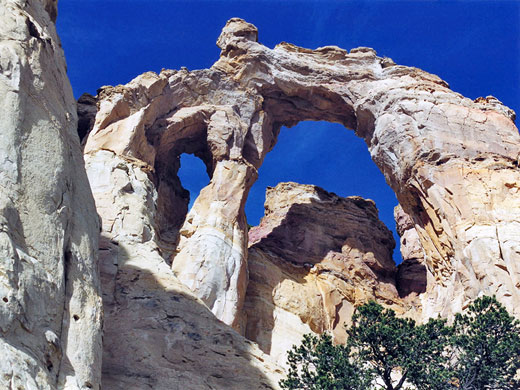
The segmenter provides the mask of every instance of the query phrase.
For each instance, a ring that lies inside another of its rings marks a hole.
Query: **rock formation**
[[[141,390],[146,389],[163,390],[234,389],[274,389],[283,372],[253,343],[245,339],[215,317],[201,301],[192,295],[187,287],[180,283],[162,256],[166,250],[159,247],[155,229],[157,193],[151,179],[153,175],[141,162],[122,158],[109,151],[102,150],[93,155],[86,155],[87,168],[98,211],[104,217],[100,249],[100,261],[105,319],[102,388],[113,390]]]
[[[247,338],[257,342],[264,352],[268,353],[282,365],[287,362],[287,351],[295,344],[300,343],[304,334],[313,332],[321,334],[325,331],[331,332],[338,343],[346,340],[345,324],[349,324],[355,307],[373,299],[402,313],[406,310],[397,292],[395,281],[396,268],[392,255],[395,243],[391,233],[378,218],[378,213],[373,202],[359,197],[342,198],[314,186],[291,183],[282,183],[273,188],[267,188],[265,214],[260,225],[249,230],[249,281],[244,308],[243,328]]]
[[[342,123],[364,139],[374,160],[395,192],[404,212],[410,216],[424,252],[424,261],[432,278],[421,298],[424,315],[448,315],[459,310],[479,294],[494,294],[519,316],[518,222],[520,215],[520,198],[517,194],[519,143],[518,129],[513,124],[514,113],[492,97],[472,101],[450,90],[446,82],[419,69],[396,65],[390,59],[377,57],[374,50],[367,48],[345,50],[331,46],[310,50],[283,43],[271,50],[257,43],[257,28],[239,19],[231,19],[216,42],[222,50],[221,56],[211,69],[191,72],[185,70],[143,74],[125,86],[105,87],[100,93],[95,124],[86,144],[85,153],[92,155],[103,149],[112,150],[116,155],[141,161],[153,172],[158,195],[157,232],[173,248],[171,256],[173,272],[225,322],[237,328],[247,281],[246,228],[243,207],[249,189],[266,154],[274,145],[281,125],[291,126],[302,120],[324,120]],[[211,180],[185,218],[187,200],[176,174],[181,153],[192,153],[204,160]]]
[[[342,123],[365,140],[374,161],[384,174],[406,213],[412,217],[425,254],[426,263],[434,278],[423,298],[423,309],[426,316],[438,314],[448,315],[461,309],[478,294],[494,294],[519,317],[520,313],[518,226],[520,214],[520,198],[517,193],[519,179],[517,166],[520,150],[518,130],[513,123],[514,113],[493,97],[471,101],[451,91],[446,83],[437,77],[417,69],[395,65],[388,59],[379,58],[372,49],[360,48],[347,52],[336,47],[325,47],[313,51],[282,43],[272,51],[255,42],[254,27],[239,20],[230,20],[218,41],[222,50],[221,59],[212,67],[225,73],[245,87],[257,91],[264,99],[263,108],[276,124],[291,125],[301,120],[328,120]]]
[[[1,0],[0,6],[0,181],[0,389],[99,389],[101,366],[101,324],[102,314],[97,265],[99,223],[84,167],[77,131],[76,106],[66,72],[65,60],[55,29],[56,1],[17,1]]]
[[[274,360],[231,328],[243,332],[279,361],[285,348],[307,331],[331,330],[341,342],[341,321],[347,321],[355,306],[373,297],[405,314],[423,318],[439,314],[450,317],[480,294],[493,294],[520,318],[520,139],[512,111],[491,96],[472,101],[450,90],[444,81],[419,69],[397,65],[366,47],[348,51],[332,46],[309,50],[283,42],[272,50],[258,43],[256,27],[240,19],[230,19],[218,39],[221,57],[209,70],[147,72],[123,86],[103,87],[97,97],[83,97],[78,107],[86,161],[81,159],[75,107],[55,26],[56,0],[0,0],[0,104],[2,109],[0,155],[0,205],[2,262],[0,266],[0,387],[10,389],[99,389],[101,384],[110,389],[275,389],[282,372]],[[250,251],[244,205],[266,154],[274,147],[280,128],[306,119],[339,122],[365,140],[372,157],[394,191],[403,210],[396,211],[405,260],[396,273],[390,254],[394,245],[372,202],[355,197],[343,199],[315,187],[285,183],[268,192],[267,212],[261,225],[251,231]],[[177,176],[181,153],[191,153],[203,160],[211,179],[188,213],[189,196]],[[101,302],[96,253],[99,244],[104,308],[103,380],[101,376]],[[101,240],[93,198],[102,221]],[[85,165],[93,190],[88,187]]]
[[[95,119],[97,112],[97,99],[93,96],[85,92],[77,101],[78,127],[78,133],[80,140],[84,140],[89,132],[93,127]]]
[[[401,297],[407,297],[413,294],[415,299],[421,294],[425,292],[428,284],[428,277],[430,284],[434,282],[431,273],[429,273],[425,264],[424,251],[421,244],[419,236],[414,226],[413,220],[405,213],[399,204],[394,210],[394,216],[396,221],[397,231],[400,237],[400,249],[403,261],[399,264],[396,279],[396,286]]]
[[[256,176],[256,172],[265,154],[274,143],[274,136],[268,120],[261,111],[261,97],[255,97],[219,72],[208,70],[199,71],[194,74],[182,71],[163,71],[160,75],[149,72],[140,76],[125,86],[103,88],[99,97],[99,109],[93,129],[84,147],[87,159],[102,150],[109,150],[122,157],[137,160],[153,173],[157,194],[157,235],[163,247],[171,247],[175,249],[172,255],[174,272],[183,283],[192,289],[223,322],[234,325],[243,302],[247,281],[246,259],[247,247],[247,227],[244,210],[247,193]],[[195,202],[190,213],[186,216],[188,200],[176,174],[179,168],[179,156],[183,153],[192,153],[204,160],[212,180]],[[240,118],[237,107],[242,115],[250,115],[249,119]],[[254,136],[249,130],[251,126],[256,129]]]

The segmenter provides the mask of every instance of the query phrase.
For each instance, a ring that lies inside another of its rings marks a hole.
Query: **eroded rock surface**
[[[460,310],[472,299],[481,294],[494,294],[519,317],[520,309],[519,259],[519,231],[520,209],[518,161],[520,147],[518,130],[513,123],[514,113],[493,97],[478,99],[474,102],[450,90],[444,80],[418,69],[396,65],[386,59],[379,58],[373,49],[357,48],[348,52],[333,46],[310,50],[283,43],[271,50],[257,43],[248,32],[252,27],[240,20],[231,20],[220,37],[221,59],[212,67],[226,73],[243,86],[258,91],[264,98],[264,110],[269,113],[275,123],[291,125],[300,120],[328,120],[342,123],[365,140],[374,161],[382,171],[405,211],[413,220],[425,254],[426,264],[434,278],[434,283],[428,287],[423,303],[425,315],[447,315]]]
[[[336,342],[346,342],[345,324],[349,324],[355,307],[373,299],[402,313],[406,310],[400,299],[395,286],[396,267],[392,255],[395,243],[391,233],[378,218],[378,212],[373,201],[357,197],[342,198],[315,186],[292,183],[282,183],[273,188],[267,188],[264,216],[260,225],[249,230],[249,282],[242,321],[243,331],[248,339],[258,342],[260,348],[283,364],[287,362],[287,351],[295,344],[299,344],[304,334],[328,331],[332,333]]]
[[[155,221],[157,214],[157,192],[152,181],[153,176],[149,167],[136,160],[125,159],[109,151],[102,150],[86,156],[86,165],[98,209],[103,218],[103,228],[100,247],[100,261],[105,315],[102,387],[111,390],[152,390],[247,389],[276,389],[283,371],[255,345],[218,320],[202,301],[195,297],[186,286],[177,279],[162,255],[167,249],[159,247]]]
[[[101,325],[102,315],[97,266],[99,223],[84,167],[77,131],[76,106],[66,72],[65,60],[55,29],[56,1],[30,1],[2,0],[0,4],[0,300],[0,389],[99,389],[101,369]]]
[[[425,292],[428,284],[428,278],[430,278],[430,284],[434,282],[431,274],[426,267],[424,251],[413,221],[409,215],[405,213],[401,206],[399,205],[394,208],[394,216],[396,221],[397,231],[400,237],[400,249],[403,262],[399,264],[396,279],[396,286],[402,298],[414,295],[413,299]]]
[[[157,230],[163,244],[176,249],[172,254],[174,272],[181,281],[192,289],[223,322],[234,325],[244,297],[246,285],[247,227],[244,211],[245,200],[250,187],[256,178],[257,170],[265,154],[274,144],[274,134],[266,115],[261,112],[261,98],[241,88],[222,73],[209,70],[192,72],[182,71],[163,71],[160,75],[149,72],[140,76],[125,86],[104,88],[99,97],[99,108],[94,127],[86,143],[85,152],[89,155],[101,149],[111,150],[117,155],[138,160],[149,166],[153,173],[158,196]],[[178,179],[179,157],[182,153],[192,153],[204,160],[211,178],[210,184],[203,190],[186,218],[188,198]]]
[[[211,69],[190,72],[185,70],[143,74],[125,86],[105,87],[99,95],[99,111],[85,149],[88,154],[105,148],[122,157],[137,159],[152,167],[158,198],[157,228],[162,241],[170,246],[173,271],[219,318],[235,327],[244,301],[246,281],[246,228],[243,206],[248,191],[266,154],[274,145],[281,125],[291,126],[302,120],[323,120],[342,123],[364,139],[374,161],[384,174],[403,208],[413,221],[432,280],[422,298],[424,315],[448,315],[459,310],[479,294],[494,294],[518,316],[520,307],[519,234],[520,207],[518,161],[520,147],[518,131],[513,122],[514,113],[493,97],[470,100],[450,90],[446,82],[436,76],[415,68],[397,65],[387,58],[379,58],[373,49],[359,48],[348,51],[332,46],[311,50],[284,43],[270,49],[258,43],[256,27],[239,19],[231,19],[216,42],[222,50],[221,56]],[[186,219],[187,200],[176,174],[181,153],[193,153],[205,162],[212,181],[201,193]]]
[[[283,43],[272,50],[258,43],[257,27],[236,18],[228,22],[217,42],[222,55],[211,69],[190,72],[186,69],[144,73],[124,86],[104,87],[95,99],[85,98],[78,107],[86,132],[92,128],[85,145],[87,167],[103,224],[101,247],[104,304],[106,312],[103,382],[107,388],[200,389],[275,388],[282,371],[271,359],[229,327],[242,330],[278,359],[281,355],[283,331],[295,339],[307,331],[332,330],[340,342],[339,322],[349,317],[355,305],[373,297],[390,306],[399,302],[387,253],[390,244],[375,218],[374,205],[358,198],[343,200],[311,187],[298,196],[286,186],[278,200],[281,220],[272,206],[264,224],[252,233],[250,295],[246,295],[248,275],[247,225],[243,206],[265,156],[274,146],[280,128],[306,120],[323,120],[341,123],[364,139],[373,159],[396,194],[407,220],[403,234],[411,243],[397,277],[400,293],[419,303],[422,316],[451,315],[480,294],[494,295],[520,318],[520,142],[512,111],[490,96],[472,101],[454,92],[437,76],[378,57],[372,48],[345,50],[332,46],[310,50]],[[75,106],[55,26],[56,0],[0,0],[0,28],[0,238],[0,387],[8,389],[99,389],[101,381],[101,301],[96,264],[99,224],[80,153]],[[192,153],[204,161],[211,179],[187,215],[188,197],[177,176],[181,153]],[[331,201],[351,217],[369,220],[367,233],[383,239],[366,243],[360,235],[337,234],[331,230],[349,228],[331,215]],[[288,223],[318,211],[328,216],[331,227],[310,219],[307,225],[313,236]],[[415,280],[421,264],[426,266],[426,285]],[[265,296],[266,302],[257,302],[254,297]],[[250,311],[256,306],[263,318]],[[287,245],[281,252],[275,243]]]
[[[84,140],[93,127],[95,121],[95,117],[97,113],[97,98],[87,93],[85,93],[77,100],[78,127],[78,136],[80,137],[80,141]]]

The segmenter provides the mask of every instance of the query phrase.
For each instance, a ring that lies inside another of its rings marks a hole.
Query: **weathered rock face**
[[[491,96],[474,102],[450,90],[444,80],[417,69],[399,66],[386,59],[378,58],[372,49],[360,48],[347,52],[335,47],[326,47],[312,51],[283,43],[271,51],[251,39],[250,26],[239,20],[231,20],[218,42],[222,50],[221,59],[212,67],[226,73],[243,86],[257,90],[264,98],[264,110],[269,113],[275,123],[290,125],[305,119],[333,121],[343,123],[365,139],[373,160],[381,169],[403,208],[413,219],[425,253],[426,263],[436,282],[428,287],[424,301],[424,315],[447,315],[459,310],[470,300],[480,294],[494,294],[518,316],[520,306],[518,221],[520,217],[520,198],[517,193],[519,177],[517,166],[520,147],[518,131],[512,121],[514,113]]]
[[[493,294],[520,318],[520,214],[519,133],[513,123],[514,113],[491,96],[471,101],[450,90],[444,81],[418,69],[401,66],[365,47],[346,51],[333,46],[310,50],[283,43],[272,50],[257,43],[257,28],[237,18],[228,22],[217,42],[223,53],[211,70],[147,72],[124,86],[104,87],[97,98],[84,98],[78,106],[85,135],[92,128],[85,145],[87,169],[103,223],[101,240],[104,307],[106,311],[103,380],[105,388],[201,389],[275,388],[282,371],[271,359],[221,321],[244,332],[277,359],[307,331],[331,330],[339,342],[344,338],[341,327],[358,303],[374,298],[403,312],[410,306],[424,317],[456,313],[478,294]],[[101,301],[96,264],[99,224],[80,153],[75,106],[55,28],[56,0],[0,0],[0,212],[2,261],[0,271],[0,387],[8,389],[99,389],[101,381]],[[342,199],[313,187],[285,184],[270,192],[267,202],[267,214],[261,226],[251,231],[250,265],[251,281],[248,287],[247,234],[244,205],[257,171],[283,125],[291,126],[302,120],[324,120],[342,123],[363,138],[403,208],[398,212],[405,261],[397,274],[398,296],[390,254],[393,242],[378,220],[374,204],[359,198]],[[211,180],[187,214],[188,197],[177,176],[182,152],[194,154],[204,161]]]
[[[78,133],[80,140],[84,140],[88,133],[93,127],[95,121],[95,117],[97,113],[97,99],[93,96],[85,92],[77,101],[78,127]]]
[[[102,150],[85,156],[89,176],[99,213],[103,216],[103,230],[100,249],[100,258],[105,316],[102,388],[110,389],[196,390],[201,389],[274,389],[283,372],[255,345],[218,320],[199,299],[192,295],[188,288],[177,279],[163,257],[165,249],[159,247],[155,221],[157,214],[157,195],[149,167],[136,160],[128,160],[109,151]]]
[[[518,161],[520,147],[518,131],[512,121],[514,113],[492,97],[472,101],[450,90],[444,81],[419,69],[396,65],[390,59],[377,57],[373,49],[357,48],[349,52],[333,46],[310,50],[283,43],[271,50],[258,43],[256,27],[239,19],[231,19],[217,41],[223,54],[211,69],[191,72],[185,70],[143,74],[125,86],[104,88],[99,97],[99,113],[85,149],[89,155],[104,148],[126,158],[138,159],[152,167],[158,198],[157,231],[164,245],[172,248],[173,269],[176,275],[200,297],[220,319],[236,327],[245,296],[246,264],[246,228],[242,205],[265,155],[273,146],[281,125],[291,126],[302,120],[324,120],[342,123],[364,139],[374,161],[383,172],[404,210],[411,218],[423,249],[425,262],[433,280],[422,297],[424,315],[450,315],[481,293],[494,294],[518,316],[520,307],[519,236],[520,207]],[[185,218],[187,200],[176,174],[181,153],[194,153],[205,162],[212,181],[197,200],[189,216]]]
[[[330,331],[337,342],[344,342],[346,337],[344,323],[349,324],[355,307],[374,299],[402,313],[406,310],[400,299],[395,286],[396,266],[391,257],[395,244],[391,233],[378,218],[378,213],[374,203],[359,197],[342,198],[314,186],[291,183],[282,183],[273,188],[268,188],[265,205],[265,214],[260,225],[249,230],[249,283],[245,301],[243,324],[244,332],[247,338],[257,342],[264,352],[268,353],[282,364],[286,362],[287,352],[294,344],[298,344],[305,333]]]
[[[77,132],[76,106],[66,72],[64,57],[55,29],[56,1],[17,1],[1,0],[0,6],[0,170],[0,389],[99,389],[101,368],[101,300],[96,262],[97,256],[99,225],[94,203],[85,172]]]
[[[378,218],[378,212],[373,201],[357,197],[341,198],[316,186],[293,183],[281,183],[274,188],[268,188],[266,193],[265,214],[260,225],[249,231],[249,245],[265,250],[284,258],[289,262],[298,265],[308,264],[313,265],[322,261],[329,251],[340,252],[346,241],[353,258],[359,258],[373,270],[380,279],[394,280],[395,266],[392,256],[395,243],[391,233]]]

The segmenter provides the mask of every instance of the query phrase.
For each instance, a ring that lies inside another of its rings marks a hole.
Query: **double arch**
[[[281,127],[307,120],[336,122],[354,130],[366,143],[373,160],[382,172],[404,210],[412,219],[420,239],[431,280],[423,300],[423,314],[427,316],[437,313],[448,315],[461,309],[467,302],[481,293],[494,294],[510,307],[520,308],[520,246],[520,238],[515,232],[520,221],[520,206],[518,162],[520,142],[512,111],[492,97],[472,101],[452,91],[442,79],[419,69],[396,65],[390,59],[378,57],[373,49],[359,48],[349,51],[331,46],[310,50],[283,43],[271,50],[258,43],[256,27],[240,19],[230,19],[217,42],[222,51],[220,59],[209,69],[191,72],[163,70],[159,75],[149,71],[124,86],[103,88],[98,98],[99,111],[84,150],[88,155],[105,148],[125,157],[142,161],[152,173],[157,193],[157,236],[176,246],[170,255],[175,275],[207,304],[218,318],[236,327],[247,284],[247,226],[244,210],[248,192],[266,155],[274,146]],[[187,216],[187,205],[177,174],[181,153],[193,153],[205,162],[211,181],[202,191]]]

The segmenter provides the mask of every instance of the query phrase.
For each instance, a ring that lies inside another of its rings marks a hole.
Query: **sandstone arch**
[[[281,125],[291,126],[302,120],[323,120],[342,123],[364,139],[375,162],[396,194],[405,212],[411,216],[422,244],[431,279],[422,298],[424,316],[439,312],[446,315],[459,310],[479,293],[494,294],[520,317],[520,296],[520,205],[518,163],[520,148],[518,131],[513,122],[514,113],[492,97],[472,101],[450,90],[446,82],[419,69],[396,65],[389,58],[381,58],[370,48],[346,50],[331,46],[310,50],[283,43],[271,50],[258,43],[256,27],[239,19],[231,19],[216,42],[223,52],[211,69],[190,72],[186,69],[143,74],[125,86],[105,87],[98,97],[99,112],[85,147],[88,171],[100,152],[107,149],[125,164],[137,166],[150,173],[152,198],[157,197],[157,212],[148,223],[149,239],[155,237],[164,256],[172,258],[174,273],[202,299],[222,321],[235,326],[243,301],[247,281],[245,199],[264,157],[274,145]],[[194,153],[206,163],[212,181],[202,192],[185,220],[178,210],[183,208],[176,179],[176,160],[182,152]],[[103,225],[113,234],[116,225]]]

